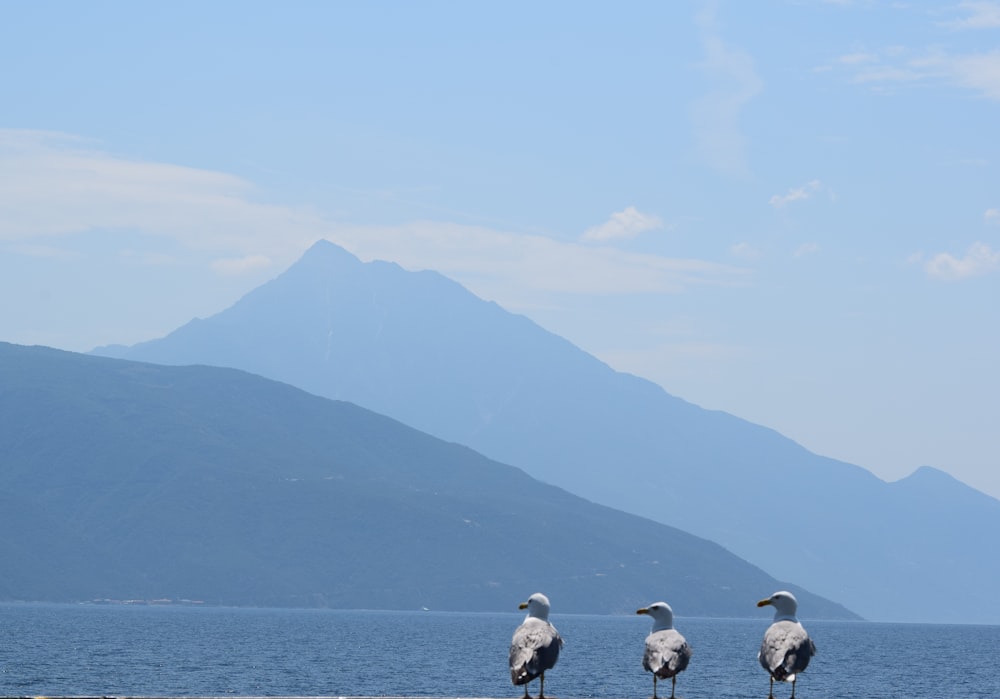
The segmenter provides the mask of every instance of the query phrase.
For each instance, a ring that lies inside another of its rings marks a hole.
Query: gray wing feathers
[[[643,666],[646,670],[655,673],[660,679],[673,677],[688,666],[693,651],[682,635],[673,628],[652,633],[646,638]]]
[[[512,639],[509,658],[512,683],[517,684],[526,684],[556,664],[562,644],[562,640],[555,628],[548,622],[536,619],[529,619],[516,629]]]
[[[790,681],[794,679],[794,675],[806,669],[812,656],[817,652],[815,646],[800,623],[789,621],[779,621],[771,625],[765,633],[758,658],[762,667],[770,673],[774,679],[781,681]]]

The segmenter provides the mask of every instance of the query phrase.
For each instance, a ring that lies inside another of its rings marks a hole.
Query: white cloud
[[[763,82],[756,72],[753,59],[748,53],[725,43],[718,32],[713,5],[706,5],[698,15],[697,22],[702,31],[702,39],[705,55],[701,67],[715,89],[695,102],[691,110],[697,149],[702,159],[712,168],[729,175],[746,176],[750,170],[747,161],[745,140],[740,127],[740,117],[747,104],[762,91]]]
[[[390,259],[409,269],[434,269],[460,282],[482,297],[497,301],[509,308],[523,308],[537,302],[537,294],[556,293],[583,294],[675,293],[699,285],[738,285],[746,283],[749,272],[742,268],[694,259],[672,258],[558,241],[545,237],[442,222],[415,222],[409,224],[389,227],[369,226],[338,226],[328,238],[365,260]]]
[[[860,84],[866,84],[883,92],[903,84],[940,84],[972,90],[991,100],[1000,101],[1000,50],[976,53],[957,53],[936,49],[917,54],[895,47],[883,51],[881,55],[869,54],[865,61],[856,61],[851,58],[853,54],[841,57],[838,62],[847,69],[855,71],[852,80]]]
[[[925,270],[929,276],[948,281],[956,281],[987,274],[1000,270],[1000,251],[993,251],[989,245],[981,242],[975,242],[962,258],[957,258],[948,253],[939,253],[925,263]]]
[[[813,180],[800,187],[793,188],[783,195],[774,195],[769,199],[769,204],[776,208],[781,208],[792,202],[807,199],[822,189],[822,183],[818,180]]]
[[[633,207],[628,207],[622,211],[614,213],[606,223],[588,229],[582,236],[584,240],[603,241],[633,238],[643,232],[663,228],[663,222],[658,216],[643,214]]]
[[[928,72],[917,70],[909,66],[901,66],[877,64],[860,70],[854,77],[854,82],[873,84],[882,87],[888,84],[899,83],[914,83],[928,79]]]
[[[878,55],[870,52],[864,51],[866,52],[855,52],[850,54],[846,54],[838,58],[838,62],[849,65],[856,65],[877,62],[879,59]]]
[[[980,92],[990,100],[1000,101],[1000,51],[995,50],[988,53],[945,57],[941,59],[942,66],[948,73],[953,81],[963,87]]]
[[[1000,209],[992,208],[987,210],[984,214],[984,219],[987,223],[996,225],[1000,225]]]
[[[53,246],[53,239],[84,234],[96,230],[117,230],[170,238],[186,248],[226,253],[261,254],[292,242],[302,248],[328,230],[330,226],[309,211],[254,202],[252,184],[229,174],[163,163],[132,160],[96,150],[81,139],[63,134],[0,129],[0,236],[0,241],[22,242],[36,239]]]
[[[944,25],[951,28],[960,30],[969,29],[1000,28],[1000,3],[980,0],[981,1],[968,1],[959,3],[958,7],[968,12],[964,17],[945,22]]]
[[[305,209],[258,203],[252,184],[232,175],[163,163],[130,160],[86,146],[82,140],[66,135],[0,129],[0,244],[25,253],[57,255],[67,237],[82,237],[109,230],[122,231],[119,257],[135,264],[205,264],[222,277],[291,265],[316,239],[328,238],[363,258],[390,260],[410,269],[437,269],[483,296],[513,308],[531,306],[543,294],[674,293],[696,284],[745,284],[749,272],[739,267],[700,260],[630,253],[607,246],[567,243],[539,236],[446,222],[422,221],[393,226],[368,226],[337,223]],[[631,208],[612,216],[605,240],[615,240],[612,229],[625,236],[663,223]],[[139,239],[166,241],[162,246],[139,245]]]
[[[795,250],[793,254],[794,257],[801,257],[819,252],[820,248],[819,244],[814,242],[807,243],[804,243]]]
[[[749,243],[745,242],[741,242],[732,246],[729,251],[732,256],[747,260],[755,260],[759,258],[762,253]]]

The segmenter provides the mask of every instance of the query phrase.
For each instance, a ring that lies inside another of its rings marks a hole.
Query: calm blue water
[[[208,608],[39,605],[0,605],[0,696],[75,695],[164,696],[281,695],[453,697],[520,697],[521,691],[508,683],[507,654],[510,635],[523,616],[518,613],[495,614]],[[806,621],[819,652],[796,686],[799,698],[842,697],[927,699],[1000,697],[1000,626],[942,626]],[[566,641],[559,664],[546,678],[547,695],[564,699],[593,697],[646,699],[651,696],[652,677],[641,669],[642,643],[651,623],[647,617],[554,615],[552,619]],[[769,681],[754,659],[767,620],[678,619],[676,624],[695,649],[692,664],[678,681],[678,696],[688,699],[766,698]],[[789,697],[790,685],[778,686],[777,698]]]

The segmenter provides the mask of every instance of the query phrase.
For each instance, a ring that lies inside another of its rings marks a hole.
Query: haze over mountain
[[[164,338],[132,346],[99,348],[96,353],[167,364],[209,364],[234,367],[298,386],[319,395],[353,402],[447,440],[462,443],[496,460],[522,467],[532,476],[600,503],[669,524],[717,542],[780,578],[794,581],[875,620],[1000,623],[1000,558],[984,553],[977,533],[1000,531],[1000,502],[930,467],[921,468],[900,482],[886,483],[862,468],[814,454],[776,432],[725,413],[701,409],[640,378],[617,371],[523,317],[509,313],[434,272],[409,272],[389,262],[364,263],[330,242],[320,241],[286,272],[212,318],[190,322]]]
[[[443,441],[349,403],[320,398],[290,386],[236,370],[207,367],[166,367],[0,343],[0,474],[5,484],[0,499],[0,554],[5,562],[0,594],[4,600],[185,599],[221,604],[405,609],[508,610],[532,591],[545,590],[563,612],[623,612],[667,591],[686,615],[754,616],[753,599],[785,584],[713,543],[662,524],[593,504],[459,445]],[[812,617],[855,618],[847,609],[795,586]]]

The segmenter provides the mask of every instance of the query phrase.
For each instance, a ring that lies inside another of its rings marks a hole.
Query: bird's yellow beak
[[[647,614],[649,613],[649,609],[647,608],[641,608],[636,611],[636,614]]]
[[[763,600],[758,601],[756,606],[759,607],[767,606],[771,604],[771,600],[769,599],[763,599]]]
[[[528,603],[527,602],[523,602],[521,603],[520,603],[518,608],[521,610],[523,610],[527,608],[528,607]]]

